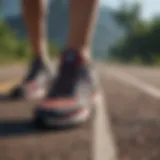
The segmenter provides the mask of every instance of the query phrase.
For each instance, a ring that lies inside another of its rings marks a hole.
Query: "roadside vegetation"
[[[15,30],[12,30],[6,22],[1,19],[0,22],[0,64],[12,63],[17,62],[23,62],[28,61],[31,57],[33,51],[32,50],[29,42],[28,39],[18,39],[14,31]],[[54,58],[56,55],[58,48],[54,43],[50,42],[48,42],[48,49],[50,54],[51,54],[50,56]]]
[[[140,15],[141,11],[141,5],[136,3],[130,6],[125,3],[116,11],[115,12],[115,17],[119,24],[123,26],[125,28],[126,32],[125,36],[119,41],[110,48],[110,52],[107,58],[108,58],[113,61],[116,61],[126,63],[142,64],[149,65],[160,65],[160,15],[155,16],[152,20],[148,21],[144,21],[141,17]]]

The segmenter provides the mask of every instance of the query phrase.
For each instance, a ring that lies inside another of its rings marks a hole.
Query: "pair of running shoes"
[[[88,120],[93,110],[93,104],[96,97],[98,87],[97,82],[95,79],[95,75],[91,66],[91,65],[84,63],[83,61],[77,52],[71,49],[66,51],[61,54],[56,76],[54,77],[51,70],[45,66],[40,57],[35,58],[32,62],[27,75],[24,79],[22,84],[12,89],[8,97],[12,100],[24,99],[28,99],[29,101],[34,100],[39,100],[38,104],[34,107],[34,113],[35,121],[49,127],[65,127],[69,126],[82,124]]]

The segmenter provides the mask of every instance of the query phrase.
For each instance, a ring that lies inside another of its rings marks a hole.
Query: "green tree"
[[[126,33],[127,33],[124,39],[122,39],[110,49],[110,54],[109,56],[115,59],[120,60],[126,62],[131,62],[136,61],[146,64],[159,64],[160,62],[160,48],[159,44],[160,38],[160,17],[156,16],[152,21],[148,22],[146,22],[140,18],[140,14],[141,8],[139,4],[133,4],[133,5],[129,7],[124,5],[117,11],[115,12],[115,16],[118,22],[126,28]]]

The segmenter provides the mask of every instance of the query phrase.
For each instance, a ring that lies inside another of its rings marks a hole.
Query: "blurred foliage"
[[[25,61],[30,59],[33,51],[32,50],[29,41],[27,40],[18,39],[14,31],[1,19],[0,22],[0,64],[4,64],[10,62],[21,61]],[[54,57],[56,55],[58,48],[53,42],[49,42],[48,45],[48,49],[51,54],[50,56]]]
[[[134,3],[136,4],[132,4],[132,6],[128,6],[123,4],[119,9],[119,10],[115,11],[115,17],[120,25],[121,25],[126,28],[126,36],[125,36],[117,43],[110,48],[109,58],[112,60],[115,60],[127,63],[131,63],[131,62],[139,64],[148,64],[146,65],[159,64],[160,66],[160,44],[159,46],[160,38],[160,16],[155,16],[152,20],[148,21],[144,21],[144,20],[140,18],[141,7],[140,4]]]

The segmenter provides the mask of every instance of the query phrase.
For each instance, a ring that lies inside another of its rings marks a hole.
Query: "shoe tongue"
[[[77,51],[73,50],[74,49],[70,49],[68,50],[67,50],[63,52],[62,51],[62,55],[61,62],[63,63],[74,64],[72,63],[79,65],[77,64],[81,64],[82,60],[82,59]]]
[[[68,52],[68,53],[64,55],[64,61],[67,61],[65,62],[71,63],[75,62],[77,57],[75,53],[71,52]]]

